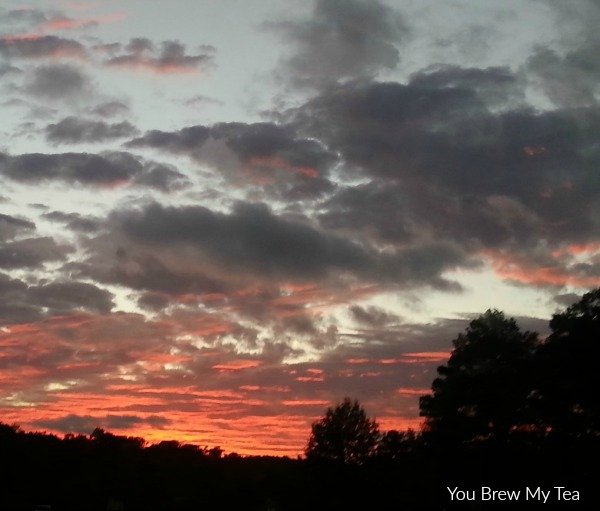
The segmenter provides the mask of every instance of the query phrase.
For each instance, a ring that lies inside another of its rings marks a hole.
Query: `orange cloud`
[[[523,152],[526,156],[531,157],[538,156],[543,154],[547,151],[546,147],[537,145],[538,146],[526,146],[523,148]]]
[[[324,378],[323,377],[305,376],[300,376],[295,378],[296,381],[304,383],[309,382],[323,382]]]
[[[81,433],[90,433],[94,426],[108,427],[118,434],[142,436],[151,442],[173,439],[205,446],[221,446],[228,452],[234,451],[244,454],[275,454],[297,456],[306,444],[312,422],[323,415],[326,407],[334,405],[339,395],[328,395],[323,381],[326,373],[334,380],[340,376],[338,368],[317,363],[280,364],[238,354],[229,347],[216,342],[207,347],[198,348],[184,339],[189,331],[214,332],[205,326],[224,324],[223,316],[200,313],[169,316],[153,321],[136,314],[115,313],[106,315],[78,314],[50,318],[36,323],[9,326],[0,331],[0,385],[4,391],[0,395],[0,412],[3,421],[19,423],[24,429],[44,429],[57,433],[65,432],[68,427],[86,428]],[[418,413],[408,400],[418,395],[389,391],[385,401],[368,408],[387,429],[413,425],[417,419],[404,416]],[[423,364],[435,359],[439,352],[419,352],[398,356],[394,361],[414,360]],[[388,372],[373,371],[369,370],[344,375],[358,385],[362,378],[387,378]],[[354,360],[376,364],[378,359],[363,357]],[[312,294],[316,289],[311,287],[296,291]],[[343,368],[347,362],[343,357],[338,363]],[[393,376],[394,366],[389,364],[389,375]],[[353,367],[364,369],[362,364]]]
[[[528,285],[547,286],[556,286],[560,287],[571,286],[582,288],[591,288],[600,286],[600,277],[577,274],[567,268],[556,266],[537,266],[521,257],[498,251],[487,250],[482,253],[491,261],[494,272],[502,279]],[[589,253],[596,248],[596,243],[582,245],[572,245],[561,251],[553,252],[554,257],[558,258],[566,253],[573,255]]]
[[[309,178],[317,178],[319,175],[319,171],[311,167],[293,165],[283,158],[279,156],[265,156],[263,157],[253,157],[248,160],[248,165],[253,168],[263,168],[273,170],[281,170],[302,175],[303,176]]]
[[[353,365],[360,365],[369,363],[370,360],[367,358],[352,358],[346,360],[346,363]]]
[[[394,430],[403,431],[408,429],[419,430],[422,426],[424,422],[423,419],[420,418],[396,416],[384,416],[377,418],[381,430]]]
[[[431,393],[431,389],[427,388],[412,388],[402,387],[397,389],[398,394],[404,397],[419,397]]]
[[[285,400],[281,402],[285,406],[327,406],[330,404],[329,401],[316,399],[310,400],[302,400],[299,399],[295,400]]]
[[[108,15],[92,18],[79,18],[59,17],[51,19],[42,23],[38,27],[38,31],[44,33],[59,30],[69,30],[86,28],[102,24],[120,22],[126,18],[126,14],[123,12],[116,12]]]
[[[416,352],[404,353],[398,358],[393,358],[379,359],[376,363],[383,365],[410,364],[422,364],[447,361],[450,356],[450,352],[441,351],[439,352]]]
[[[450,357],[451,353],[447,351],[436,351],[434,352],[415,352],[407,353],[403,354],[402,363],[422,363],[443,362],[447,361]]]
[[[239,371],[247,369],[257,368],[261,365],[261,361],[247,360],[234,360],[224,363],[217,364],[212,366],[212,368],[221,371]]]
[[[569,245],[562,250],[572,255],[577,255],[588,254],[593,255],[600,252],[600,242],[592,242],[588,243],[574,244]],[[557,254],[561,254],[560,250]]]

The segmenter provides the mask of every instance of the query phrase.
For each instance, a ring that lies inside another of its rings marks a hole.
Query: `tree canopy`
[[[333,408],[328,408],[323,418],[313,423],[308,444],[305,452],[307,459],[317,459],[337,461],[352,464],[361,464],[375,453],[380,437],[378,424],[373,420],[369,419],[357,400],[353,401],[349,398],[345,398],[342,402]]]
[[[506,438],[511,430],[528,422],[526,402],[531,389],[529,378],[534,350],[538,342],[537,333],[521,332],[515,320],[496,310],[489,310],[469,324],[468,328],[453,341],[454,349],[447,364],[438,368],[438,376],[432,384],[432,394],[420,398],[420,414],[426,418],[426,432],[432,437],[451,443],[469,443],[486,440]]]
[[[564,312],[554,314],[550,322],[551,334],[537,351],[535,368],[536,382],[535,390],[536,402],[535,415],[541,428],[547,430],[549,434],[571,437],[600,437],[600,400],[597,393],[600,388],[600,372],[597,365],[600,358],[600,288],[584,295],[580,301],[567,308]]]

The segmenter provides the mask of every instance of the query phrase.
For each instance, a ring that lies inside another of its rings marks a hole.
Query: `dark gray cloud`
[[[447,65],[437,64],[418,71],[410,77],[410,84],[413,88],[428,91],[450,89],[468,91],[472,91],[479,100],[490,106],[506,108],[514,103],[518,104],[523,102],[525,96],[522,81],[508,67],[466,68],[455,65]]]
[[[269,196],[296,200],[308,197],[317,197],[332,190],[334,186],[328,178],[330,169],[337,161],[337,156],[316,140],[298,136],[291,127],[270,123],[222,123],[211,126],[194,126],[171,132],[153,130],[127,143],[127,147],[150,147],[188,156],[200,163],[211,166],[235,186],[258,187]]]
[[[379,70],[395,68],[400,60],[400,53],[397,46],[407,38],[408,32],[407,26],[399,13],[378,1],[352,0],[317,0],[311,18],[307,20],[271,23],[266,26],[282,34],[284,42],[292,45],[292,55],[280,64],[279,77],[295,86],[322,87],[343,80],[374,76]]]
[[[46,237],[39,238],[29,238],[3,243],[0,247],[0,268],[7,269],[36,269],[42,267],[45,262],[61,261],[65,260],[66,256],[72,249],[67,246],[57,244],[52,238]]]
[[[560,107],[579,107],[597,104],[600,96],[600,65],[596,56],[600,50],[600,39],[586,41],[586,44],[561,54],[554,50],[546,48],[540,48],[528,59],[525,68],[536,86],[541,89],[554,104]]]
[[[575,293],[561,293],[553,297],[554,302],[562,307],[567,307],[572,305],[580,300],[581,296]]]
[[[211,135],[211,131],[209,127],[198,125],[200,126],[187,127],[175,132],[168,132],[157,130],[153,130],[145,133],[144,136],[135,139],[125,144],[129,147],[150,147],[168,151],[175,154],[182,154],[194,156],[201,148]]]
[[[73,57],[84,58],[86,55],[86,49],[82,44],[72,39],[68,39],[52,35],[41,35],[36,37],[0,37],[0,55],[6,58],[35,59],[42,59],[52,57]]]
[[[149,310],[155,311],[159,311],[164,309],[171,303],[170,296],[164,293],[153,292],[149,292],[141,295],[138,301],[138,305],[144,309]],[[142,287],[150,287],[146,285]]]
[[[60,181],[68,184],[76,183],[91,186],[113,186],[127,184],[153,188],[162,191],[168,191],[180,188],[186,185],[187,179],[173,168],[155,162],[145,161],[127,152],[105,152],[100,154],[80,153],[64,153],[50,154],[36,153],[11,156],[0,152],[0,174],[15,181],[30,184],[36,184],[48,181]]]
[[[4,274],[0,274],[0,321],[5,324],[10,324],[40,320],[45,317],[83,311],[104,314],[109,312],[114,306],[111,293],[92,284],[74,281],[58,281],[35,285],[30,285],[18,279],[13,279]]]
[[[105,61],[105,65],[136,69],[144,69],[159,73],[179,73],[200,70],[208,70],[214,68],[214,48],[209,46],[202,46],[203,53],[192,55],[186,53],[186,46],[176,41],[163,41],[158,48],[147,38],[133,38],[124,48],[118,47],[112,48],[117,52]]]
[[[188,293],[197,295],[225,293],[232,289],[231,285],[221,278],[205,274],[201,268],[181,268],[169,261],[168,257],[164,260],[156,254],[145,252],[134,246],[125,248],[119,246],[109,254],[105,255],[104,251],[108,245],[105,239],[100,238],[100,247],[96,246],[98,254],[94,255],[84,263],[71,264],[67,267],[73,274],[86,278],[91,278],[100,282],[115,284],[128,287],[135,290],[143,291],[148,290],[154,292],[141,298],[140,304],[151,309],[156,308],[161,304],[165,306],[170,301],[171,297]]]
[[[219,105],[221,106],[225,104],[220,100],[203,95],[195,95],[183,101],[182,104],[186,106],[199,107],[203,107],[209,105]]]
[[[26,8],[21,9],[13,9],[6,11],[0,11],[0,23],[11,26],[23,24],[27,26],[36,25],[45,21],[48,19],[46,12],[38,9]]]
[[[0,154],[0,173],[13,180],[26,183],[37,183],[50,180],[55,180],[92,185],[113,185],[130,179],[143,171],[143,164],[130,153],[119,152],[121,153],[105,153],[101,155],[85,153],[73,153],[47,154],[37,153],[14,156]]]
[[[23,281],[16,279],[12,279],[7,275],[0,273],[0,321],[4,324],[9,324],[25,322],[39,319],[41,315],[40,311],[36,306],[31,304],[27,299],[27,285]]]
[[[91,113],[98,116],[103,117],[112,117],[129,113],[129,107],[125,104],[121,102],[117,101],[109,101],[99,104],[90,110]]]
[[[80,69],[74,66],[63,64],[50,64],[36,67],[26,76],[25,85],[25,91],[34,96],[46,99],[56,100],[61,99],[67,99],[71,100],[92,94],[93,88],[89,79]]]
[[[22,233],[27,233],[35,230],[36,227],[34,223],[28,220],[4,214],[0,214],[0,241],[6,241]]]
[[[322,226],[328,229],[339,232],[346,232],[352,235],[358,233],[380,242],[388,242],[399,243],[414,240],[417,234],[418,228],[410,214],[411,206],[413,202],[409,194],[397,186],[375,182],[342,188],[332,197],[320,205],[318,218]]]
[[[97,121],[70,116],[63,119],[57,123],[49,124],[45,129],[46,138],[49,142],[57,144],[82,143],[98,143],[113,139],[130,137],[136,135],[138,132],[137,128],[127,121],[116,123],[109,123],[102,121]]]
[[[323,226],[338,232],[358,233],[383,243],[398,243],[415,242],[426,232],[433,231],[437,237],[446,237],[459,241],[472,249],[484,247],[495,248],[516,243],[523,245],[529,243],[544,226],[540,217],[517,200],[503,195],[479,196],[471,193],[465,196],[457,196],[424,186],[412,188],[401,183],[385,184],[375,180],[366,184],[345,188],[323,204],[319,219]]]
[[[145,416],[112,414],[104,416],[98,416],[70,414],[56,419],[46,419],[34,421],[33,424],[39,428],[46,428],[66,433],[72,433],[91,434],[96,427],[104,428],[108,430],[130,429],[136,427],[141,427],[148,426],[158,429],[162,429],[172,422],[169,419],[156,415]]]
[[[53,311],[56,313],[67,312],[75,310],[85,310],[100,313],[109,313],[113,306],[112,297],[111,293],[92,284],[77,282],[53,282],[48,284],[29,287],[28,296],[32,303],[36,303]]]
[[[440,277],[445,270],[474,264],[460,248],[450,243],[426,242],[419,246],[382,251],[365,243],[360,243],[317,229],[308,222],[276,215],[264,205],[240,202],[228,213],[216,212],[201,206],[167,207],[154,203],[140,209],[116,211],[110,215],[105,233],[88,243],[88,261],[71,265],[71,272],[98,281],[116,283],[136,289],[176,296],[192,293],[198,296],[211,295],[215,307],[222,299],[241,313],[255,317],[267,315],[267,308],[289,307],[287,314],[299,315],[302,304],[287,304],[278,287],[281,282],[321,282],[324,287],[336,283],[342,295],[351,281],[389,286],[413,286],[430,285],[438,288],[454,290],[456,285]],[[256,293],[231,296],[232,291],[243,289],[250,285],[257,289]],[[327,300],[335,300],[327,290]]]
[[[326,203],[320,217],[325,227],[348,230],[354,228],[377,234],[382,239],[399,241],[413,239],[428,231],[472,246],[473,240],[479,247],[532,245],[543,239],[556,243],[585,240],[599,232],[597,219],[599,182],[588,170],[597,165],[596,134],[600,128],[600,112],[597,108],[569,109],[541,112],[511,106],[510,98],[504,110],[491,109],[491,99],[500,95],[490,83],[514,85],[507,72],[493,69],[477,72],[445,68],[434,73],[415,75],[409,83],[355,83],[321,94],[295,112],[295,121],[304,135],[311,133],[323,140],[331,150],[338,151],[348,167],[358,169],[373,182],[341,190]]]
[[[397,323],[401,320],[398,315],[388,312],[381,308],[373,306],[365,307],[354,305],[349,308],[352,318],[359,323],[372,327],[383,327],[390,324]]]
[[[44,213],[42,217],[54,222],[60,223],[65,225],[71,230],[80,232],[89,233],[96,232],[100,227],[100,220],[96,218],[83,216],[77,213],[66,213],[58,211],[51,211],[53,212]]]
[[[600,19],[600,3],[596,0],[574,0],[570,2],[563,2],[556,0],[539,0],[554,8],[557,37],[552,47],[538,47],[529,58],[523,67],[523,72],[531,82],[534,92],[542,92],[558,107],[581,107],[597,105],[600,98],[600,65],[596,56],[600,50],[600,35],[597,29]]]
[[[187,177],[178,171],[173,166],[157,163],[148,163],[145,168],[144,172],[138,175],[134,180],[134,184],[137,185],[155,189],[164,192],[169,192],[182,189],[190,185],[190,182]]]
[[[19,98],[13,98],[2,103],[2,106],[15,107],[26,109],[28,110],[27,118],[34,119],[46,119],[53,118],[58,112],[58,110],[35,102],[29,101]],[[37,125],[32,121],[27,121],[16,126],[15,135],[20,136],[27,135],[31,135],[32,131],[38,131]]]
[[[210,258],[238,271],[278,276],[304,277],[311,278],[322,276],[332,267],[349,270],[359,268],[365,271],[372,259],[359,245],[338,238],[331,238],[307,225],[286,221],[274,215],[266,206],[258,204],[238,203],[231,214],[218,213],[200,206],[169,208],[154,204],[139,212],[115,213],[114,217],[127,236],[139,242],[153,244],[182,244],[196,247]]]

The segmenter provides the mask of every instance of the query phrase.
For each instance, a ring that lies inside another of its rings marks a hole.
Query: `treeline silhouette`
[[[63,439],[46,433],[24,432],[19,427],[0,423],[0,510],[30,510],[41,504],[50,504],[52,511],[245,509],[250,510],[400,509],[413,510],[523,508],[565,509],[598,509],[600,437],[599,361],[600,331],[600,289],[596,289],[564,311],[554,315],[550,323],[551,334],[543,340],[535,333],[521,331],[515,321],[492,309],[471,322],[468,328],[453,341],[454,349],[447,364],[440,366],[430,394],[420,399],[420,409],[426,423],[421,431],[380,431],[377,421],[370,419],[358,401],[347,398],[327,410],[323,418],[313,424],[303,459],[224,455],[219,447],[211,449],[170,441],[148,446],[142,438],[118,436],[97,428],[91,435],[65,435]],[[478,491],[484,485],[498,490],[551,489],[557,485],[579,492],[579,501],[515,502],[451,501],[447,487]]]

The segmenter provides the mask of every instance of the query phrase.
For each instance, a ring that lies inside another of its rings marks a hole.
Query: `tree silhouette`
[[[373,420],[369,419],[357,400],[352,401],[350,398],[346,398],[334,408],[328,408],[324,417],[320,420],[313,423],[310,438],[305,453],[307,458],[313,460],[317,459],[339,461],[350,464],[361,464],[368,458],[375,454],[380,436],[378,424]]]
[[[536,388],[536,410],[540,426],[553,435],[572,437],[600,437],[600,400],[597,395],[600,384],[600,373],[597,366],[600,355],[600,287],[584,295],[580,301],[574,304],[561,313],[554,314],[550,324],[552,333],[537,351],[535,360]]]
[[[530,371],[534,349],[538,342],[536,333],[521,332],[514,319],[507,319],[501,311],[489,310],[470,323],[464,334],[460,334],[453,342],[454,349],[447,364],[438,368],[439,377],[434,380],[431,395],[420,397],[420,414],[426,418],[425,433],[431,441],[439,440],[447,444],[478,442],[488,440],[506,440],[511,431],[528,423],[528,397],[531,391]]]
[[[414,430],[410,429],[406,431],[389,430],[382,435],[377,447],[376,453],[378,457],[387,460],[399,460],[407,454],[414,451],[418,445],[418,438]]]

